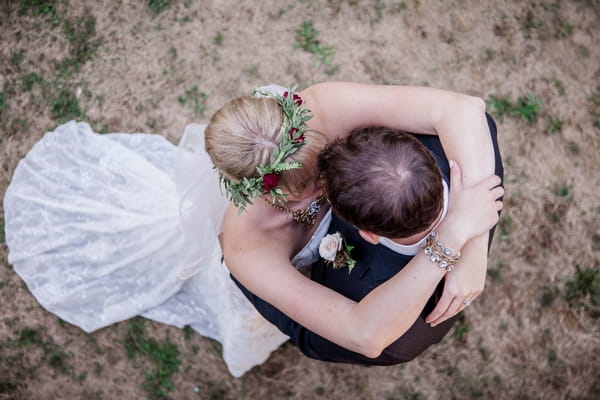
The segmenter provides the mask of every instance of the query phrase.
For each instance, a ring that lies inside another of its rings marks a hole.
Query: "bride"
[[[87,123],[69,122],[46,134],[19,164],[4,198],[6,241],[9,248],[9,261],[43,307],[89,332],[137,315],[178,326],[190,325],[195,331],[222,342],[224,359],[232,375],[240,376],[253,366],[262,363],[287,337],[263,319],[230,279],[229,270],[244,286],[306,327],[348,349],[373,357],[407,329],[398,305],[406,300],[399,288],[406,282],[390,280],[357,304],[307,278],[300,272],[318,258],[317,246],[327,230],[328,218],[315,166],[318,153],[328,143],[358,127],[381,125],[412,132],[438,134],[448,157],[461,166],[465,188],[493,174],[494,158],[482,101],[469,96],[428,88],[380,86],[333,82],[316,85],[298,93],[274,85],[262,88],[258,97],[237,99],[225,105],[211,120],[209,126],[188,125],[178,149],[156,134],[95,134]],[[454,291],[457,303],[472,301],[484,288],[489,222],[457,223],[469,207],[452,208],[452,201],[444,224],[439,226],[440,235],[461,244],[463,274]],[[462,310],[440,302],[434,311],[437,324]],[[475,211],[488,215],[498,207],[494,202]],[[418,255],[410,262],[431,269],[424,256]],[[222,194],[218,177],[226,190]]]

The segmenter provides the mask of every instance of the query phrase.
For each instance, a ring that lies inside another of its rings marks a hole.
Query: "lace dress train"
[[[19,163],[4,198],[6,242],[9,249],[9,261],[42,306],[66,321],[90,332],[140,314],[157,321],[182,327],[189,324],[196,332],[222,342],[224,359],[232,375],[239,376],[255,365],[262,363],[287,337],[260,316],[231,280],[227,268],[223,265],[218,240],[223,213],[227,203],[220,191],[215,173],[203,145],[203,125],[189,125],[178,148],[159,135],[145,134],[95,134],[88,124],[71,121],[46,134]]]

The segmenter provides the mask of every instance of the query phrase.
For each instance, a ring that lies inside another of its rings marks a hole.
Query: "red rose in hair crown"
[[[264,190],[269,191],[276,188],[278,186],[279,180],[279,174],[273,173],[268,173],[263,176],[263,186]]]
[[[299,129],[297,128],[291,128],[288,133],[289,133],[289,136],[290,140],[295,142],[300,143],[304,142],[305,138],[304,134],[302,134],[296,137],[297,133],[298,135]]]

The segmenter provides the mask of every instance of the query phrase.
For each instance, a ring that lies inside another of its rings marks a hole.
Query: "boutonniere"
[[[319,255],[328,263],[332,263],[334,269],[348,267],[348,273],[350,273],[357,262],[351,257],[350,253],[354,246],[349,245],[344,239],[340,232],[335,233],[326,235],[321,241],[319,247]]]

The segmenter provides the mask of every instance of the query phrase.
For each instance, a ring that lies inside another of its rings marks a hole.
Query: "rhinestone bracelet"
[[[461,252],[454,253],[450,248],[445,246],[438,238],[438,232],[434,230],[427,236],[426,240],[422,245],[424,254],[429,257],[430,261],[434,263],[439,267],[444,269],[448,272],[452,271],[454,267],[461,255]]]

